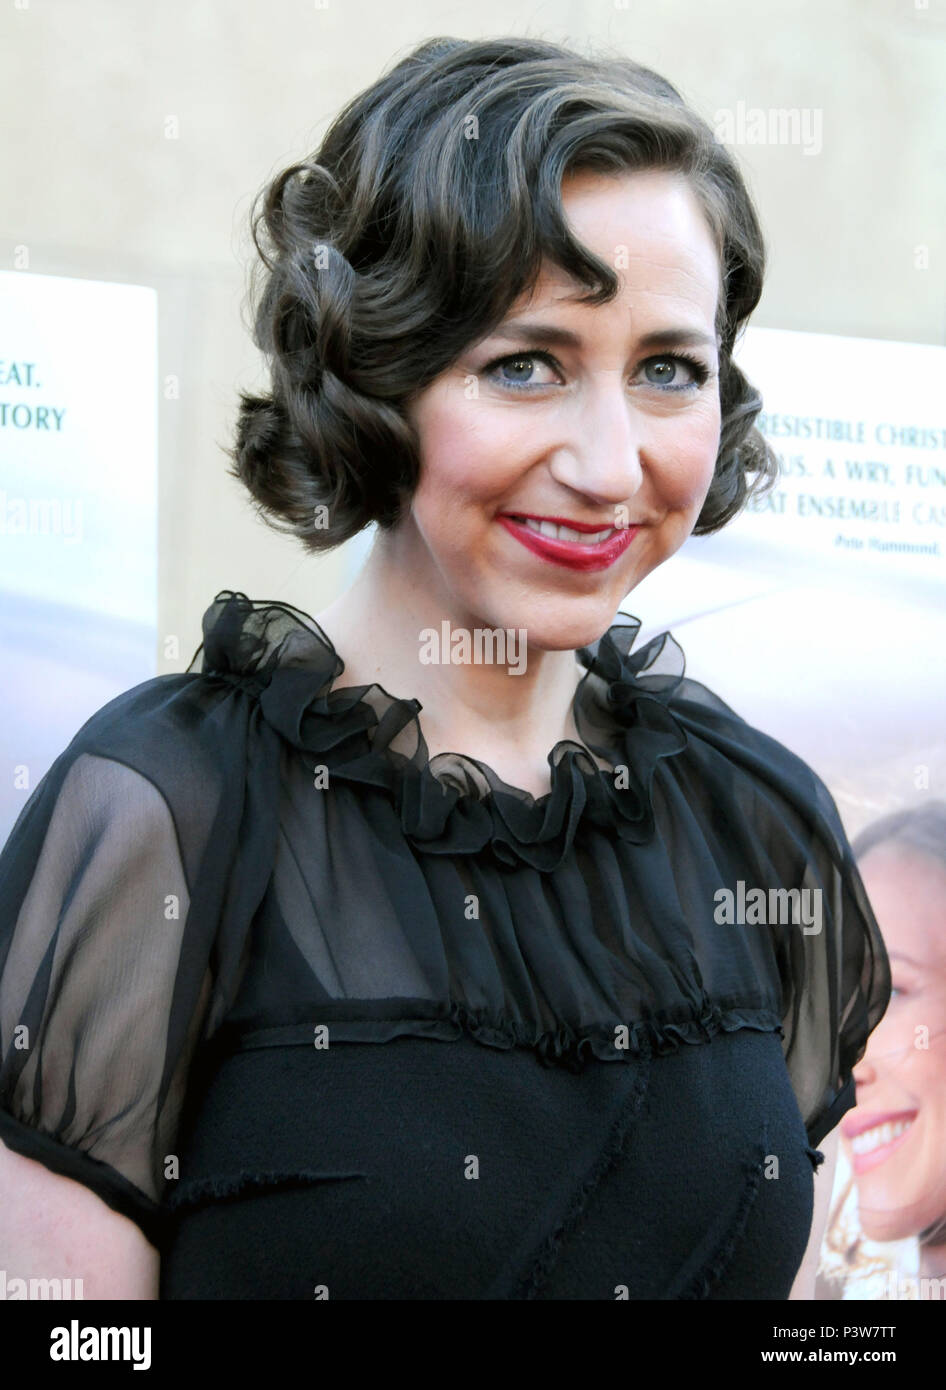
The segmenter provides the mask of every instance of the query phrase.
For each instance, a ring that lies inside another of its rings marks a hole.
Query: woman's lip
[[[885,1162],[910,1134],[916,1122],[915,1116],[919,1112],[913,1112],[914,1116],[903,1131],[889,1142],[876,1148],[865,1154],[850,1153],[850,1162],[855,1175],[861,1175]],[[867,1133],[867,1129],[862,1127],[859,1133]],[[892,1123],[888,1120],[881,1123]]]
[[[511,516],[503,514],[496,518],[522,545],[541,558],[565,567],[586,571],[600,570],[609,567],[624,553],[640,527],[630,527],[618,530],[615,535],[596,543],[558,540],[547,537],[514,520]]]
[[[917,1110],[912,1111],[852,1113],[846,1121],[842,1122],[841,1130],[844,1137],[849,1140],[870,1129],[878,1127],[886,1123],[895,1123],[900,1120],[915,1119]]]

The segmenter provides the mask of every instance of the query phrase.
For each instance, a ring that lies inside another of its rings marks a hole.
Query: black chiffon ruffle
[[[582,822],[613,833],[629,844],[645,843],[653,834],[652,780],[658,760],[682,753],[688,737],[669,705],[684,676],[684,653],[667,632],[632,653],[641,622],[623,612],[598,642],[575,653],[586,669],[573,700],[574,723],[583,741],[559,740],[550,753],[551,789],[539,798],[504,781],[492,768],[471,756],[449,751],[430,758],[418,718],[422,705],[417,699],[394,697],[378,684],[330,689],[345,667],[332,642],[312,618],[282,603],[254,604],[244,595],[224,590],[204,616],[204,641],[190,667],[257,691],[263,716],[289,743],[328,769],[330,779],[383,789],[392,798],[405,837],[422,853],[447,855],[490,853],[502,864],[524,863],[544,873],[556,869],[569,853]],[[621,774],[601,769],[590,753],[596,753]]]
[[[679,1051],[682,1045],[696,1045],[711,1042],[716,1035],[747,1029],[764,1032],[781,1032],[779,1012],[771,1006],[749,1007],[730,1003],[724,1007],[704,998],[697,1007],[683,1006],[677,1019],[670,1008],[656,1017],[631,1021],[618,1040],[613,1023],[544,1026],[537,1020],[505,1015],[490,1008],[475,1009],[456,999],[445,1001],[401,997],[394,999],[329,1002],[318,1005],[318,1021],[327,1025],[333,1043],[356,1042],[385,1043],[402,1036],[456,1042],[465,1036],[495,1050],[531,1049],[542,1066],[559,1066],[580,1073],[592,1059],[609,1062],[666,1055]],[[253,1022],[240,1019],[226,1022],[218,1032],[218,1045],[223,1052],[249,1050],[259,1047],[313,1045],[311,1022],[255,1027]]]

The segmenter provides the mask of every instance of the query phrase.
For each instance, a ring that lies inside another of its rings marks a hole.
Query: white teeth
[[[559,525],[549,522],[517,517],[526,527],[548,538],[588,544],[595,544],[609,537],[614,531],[615,527],[608,527],[597,532],[589,533],[582,533],[563,525]]]
[[[878,1148],[890,1143],[909,1128],[912,1124],[913,1120],[898,1121],[893,1124],[887,1123],[863,1132],[855,1137],[852,1141],[852,1150],[854,1154],[859,1155],[869,1153]]]

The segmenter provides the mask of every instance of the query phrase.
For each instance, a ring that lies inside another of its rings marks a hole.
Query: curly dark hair
[[[314,155],[285,169],[257,194],[249,220],[266,278],[256,299],[252,337],[271,366],[270,394],[242,392],[230,473],[246,484],[264,520],[314,551],[331,550],[374,521],[386,529],[398,523],[419,477],[419,439],[403,407],[469,346],[495,328],[519,296],[533,290],[544,260],[554,262],[591,291],[582,301],[596,305],[612,300],[620,286],[614,270],[574,239],[561,211],[561,183],[566,172],[662,169],[685,174],[700,202],[719,251],[722,288],[719,305],[721,436],[714,476],[693,534],[715,532],[740,511],[749,495],[767,490],[778,475],[777,459],[754,423],[763,401],[731,359],[733,342],[761,296],[765,250],[758,219],[735,160],[669,82],[653,71],[621,56],[584,56],[552,42],[516,37],[470,41],[441,36],[424,42],[339,112]]]

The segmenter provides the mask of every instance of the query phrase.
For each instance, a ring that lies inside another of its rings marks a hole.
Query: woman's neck
[[[465,753],[487,763],[509,782],[539,795],[549,790],[548,752],[563,738],[578,739],[571,706],[583,671],[571,650],[543,650],[528,646],[524,629],[491,629],[469,613],[449,612],[434,588],[417,581],[386,560],[377,543],[362,571],[350,589],[315,616],[345,663],[340,686],[379,684],[392,695],[418,699],[423,707],[419,718],[430,757],[445,751]]]

